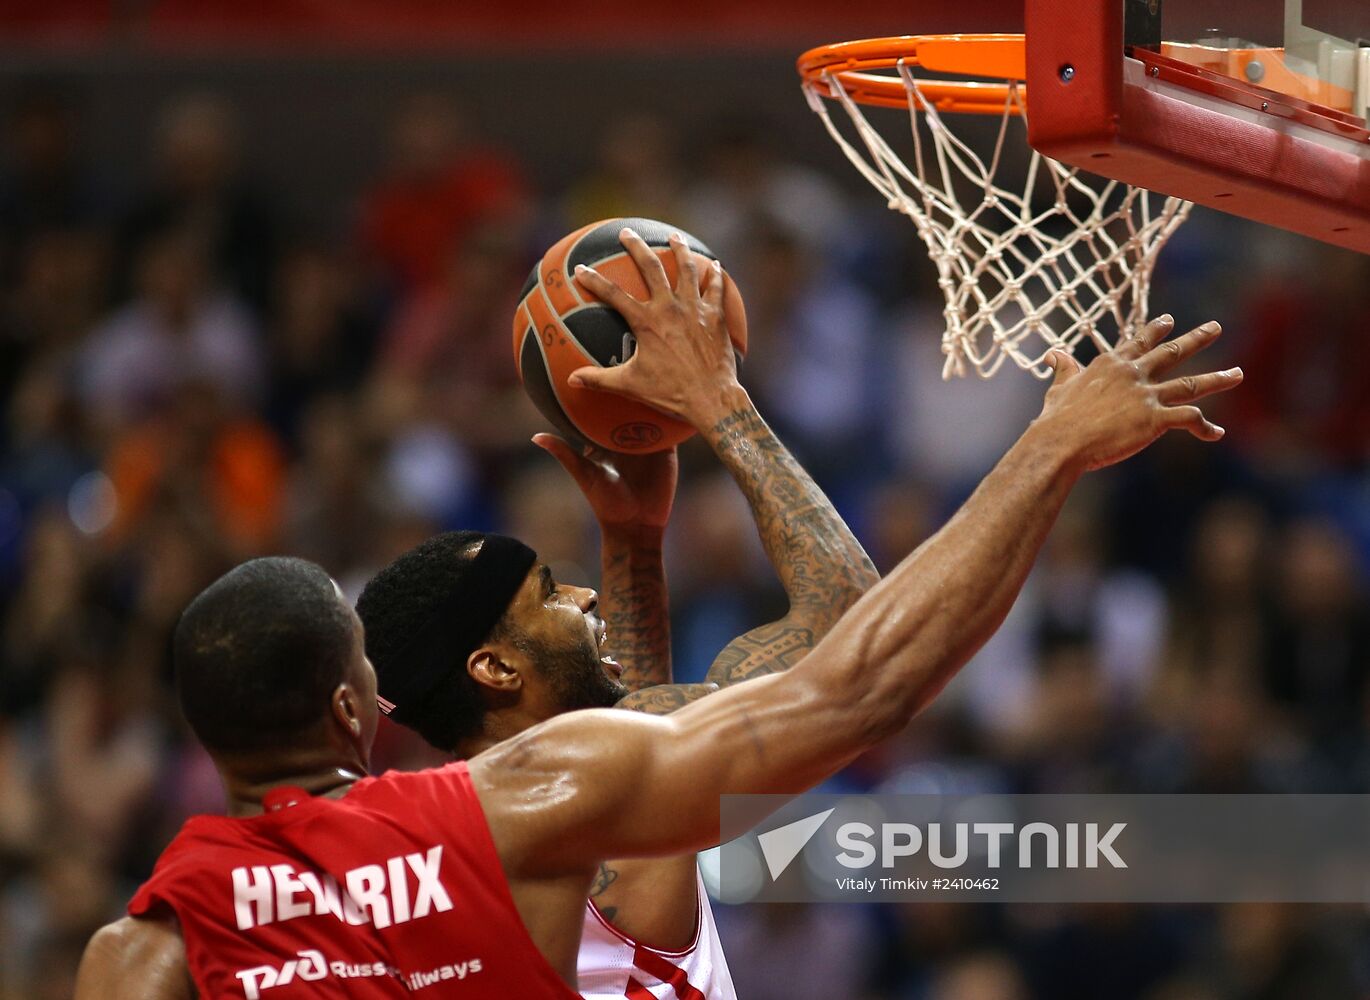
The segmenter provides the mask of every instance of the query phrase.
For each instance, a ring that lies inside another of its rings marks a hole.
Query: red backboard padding
[[[1123,73],[1122,3],[1061,4],[1058,0],[1028,0],[1026,19],[1030,142],[1045,154],[1080,168],[1370,254],[1370,143],[1360,156],[1341,140],[1315,141],[1293,134],[1284,121],[1271,115],[1267,123],[1246,121],[1125,83]],[[1067,83],[1060,70],[1068,65],[1075,71]]]

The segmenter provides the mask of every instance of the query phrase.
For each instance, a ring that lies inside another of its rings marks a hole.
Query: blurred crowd
[[[244,169],[252,136],[229,103],[211,94],[178,95],[164,106],[137,185],[115,190],[86,149],[83,108],[53,88],[33,88],[4,106],[0,211],[0,999],[65,997],[89,932],[115,915],[185,816],[222,807],[216,776],[178,717],[170,687],[168,635],[186,601],[225,569],[250,555],[285,551],[319,561],[354,596],[370,573],[431,532],[456,526],[503,529],[530,542],[565,580],[596,581],[596,529],[574,485],[527,438],[543,426],[516,383],[509,329],[514,296],[540,251],[570,227],[617,214],[668,218],[709,242],[738,281],[748,308],[751,346],[742,380],[886,570],[938,527],[1039,408],[1043,384],[1015,370],[988,382],[941,383],[941,299],[911,227],[846,178],[792,160],[765,121],[723,120],[684,170],[671,120],[645,113],[606,121],[590,171],[535,185],[549,170],[485,138],[471,112],[438,93],[397,100],[388,134],[355,138],[385,148],[385,166],[324,229],[296,224],[282,183]],[[1166,253],[1152,302],[1189,325],[1217,316],[1230,331],[1207,366],[1243,365],[1247,385],[1211,408],[1230,433],[1217,447],[1174,436],[1119,469],[1089,477],[1072,500],[1007,624],[926,717],[842,776],[840,788],[890,791],[1370,792],[1370,260],[1199,212]],[[742,1000],[1314,1000],[1370,996],[1370,921],[1360,908],[980,907],[946,905],[719,908],[724,939]],[[676,677],[696,681],[726,641],[784,608],[739,494],[697,441],[682,449],[684,476],[669,539]],[[384,723],[377,766],[423,766],[436,756]]]

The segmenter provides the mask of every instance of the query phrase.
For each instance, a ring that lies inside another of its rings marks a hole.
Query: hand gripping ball
[[[679,229],[658,221],[638,218],[619,218],[592,223],[564,237],[549,250],[533,270],[520,293],[513,324],[513,346],[520,377],[528,395],[557,431],[572,441],[588,442],[619,452],[648,453],[673,447],[694,434],[692,427],[649,406],[605,392],[571,386],[567,379],[575,369],[591,365],[610,367],[627,362],[635,348],[635,340],[624,316],[600,301],[574,278],[575,266],[586,263],[637,299],[646,300],[649,294],[637,265],[620,243],[619,232],[626,226],[637,232],[661,260],[673,288],[677,277],[676,262],[667,238]],[[747,333],[744,306],[737,288],[725,271],[724,308],[729,334],[740,359],[746,352]],[[696,257],[704,284],[715,279],[709,264],[716,256],[697,238],[682,232],[687,246]]]

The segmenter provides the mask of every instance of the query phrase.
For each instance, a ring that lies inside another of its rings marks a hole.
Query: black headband
[[[427,699],[489,634],[509,606],[536,560],[534,551],[515,539],[496,534],[484,534],[477,555],[459,574],[450,593],[432,618],[422,626],[394,659],[393,666],[378,677],[379,692],[378,701],[381,710],[394,721],[409,724],[422,716]]]

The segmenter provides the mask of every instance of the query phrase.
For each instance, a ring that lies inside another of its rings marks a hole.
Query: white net
[[[902,61],[897,68],[906,89],[913,136],[913,158],[907,165],[875,129],[835,73],[822,76],[835,103],[844,109],[856,130],[857,141],[850,141],[829,115],[829,104],[812,82],[804,87],[810,104],[851,162],[894,208],[912,219],[935,264],[945,300],[944,378],[973,370],[990,378],[1007,358],[1042,377],[1051,374],[1044,357],[1056,346],[1072,350],[1087,337],[1104,351],[1117,336],[1145,322],[1150,281],[1157,253],[1189,214],[1191,204],[1171,197],[1163,199],[1146,190],[1078,171],[1032,150],[1021,186],[1010,190],[997,183],[1010,130],[1022,129],[1021,146],[1028,150],[1023,93],[1013,80],[988,163],[950,130],[932,101],[921,98],[920,83]],[[1009,171],[1021,173],[1021,158]]]

